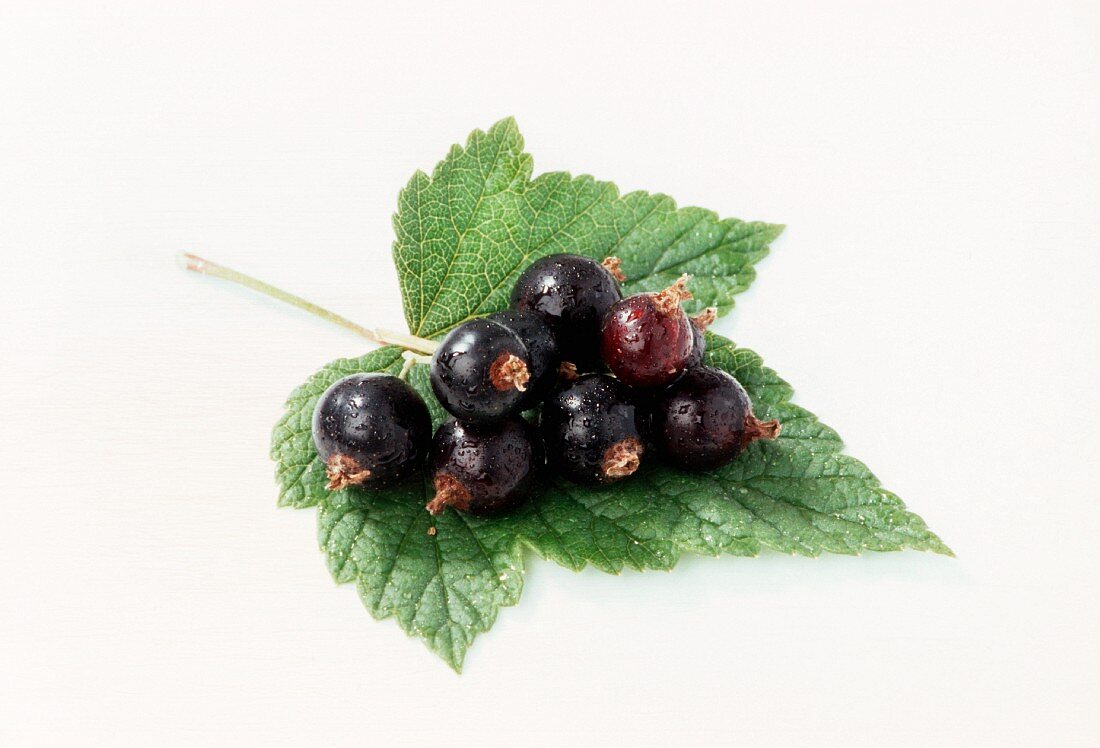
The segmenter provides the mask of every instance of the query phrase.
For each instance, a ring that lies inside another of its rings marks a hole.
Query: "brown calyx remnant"
[[[566,381],[575,381],[578,377],[578,370],[576,364],[568,361],[562,361],[558,368],[559,376]]]
[[[622,282],[626,280],[626,278],[621,269],[621,259],[614,256],[609,256],[603,260],[601,264],[617,281]]]
[[[427,511],[434,515],[440,515],[448,505],[463,511],[469,507],[471,496],[467,490],[458,479],[451,475],[444,473],[436,475],[434,482],[436,493],[426,506]]]
[[[781,426],[777,420],[761,421],[751,413],[746,417],[745,428],[742,434],[741,443],[742,449],[751,443],[757,440],[771,440],[776,438],[780,434]]]
[[[502,353],[490,366],[489,376],[492,384],[500,392],[513,388],[521,392],[526,391],[526,385],[530,378],[530,373],[525,362],[516,355],[509,353]]]
[[[326,464],[326,476],[328,480],[326,488],[331,491],[341,490],[352,485],[362,485],[370,476],[372,471],[361,468],[353,458],[340,454],[335,454],[330,457]]]
[[[605,476],[613,478],[621,478],[631,475],[639,469],[644,446],[638,438],[628,437],[610,446],[605,452],[601,466],[601,470]]]
[[[693,324],[700,330],[705,331],[716,320],[717,314],[717,307],[707,307],[698,314],[690,318]]]
[[[687,290],[686,285],[691,276],[688,274],[684,274],[668,288],[653,295],[653,301],[659,312],[670,316],[680,309],[680,302],[693,298],[691,292]]]

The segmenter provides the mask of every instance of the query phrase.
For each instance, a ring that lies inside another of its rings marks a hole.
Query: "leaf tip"
[[[958,558],[955,552],[941,540],[940,541],[937,537],[930,548],[934,553],[952,558]]]
[[[490,131],[510,129],[518,131],[518,124],[514,116],[515,115],[507,115],[499,120],[490,127]]]

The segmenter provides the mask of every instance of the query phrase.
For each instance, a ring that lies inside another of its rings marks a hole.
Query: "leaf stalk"
[[[190,253],[181,253],[179,257],[182,267],[187,270],[232,282],[288,304],[348,330],[378,345],[394,345],[423,354],[432,354],[438,346],[438,342],[404,333],[382,329],[370,329],[295,295],[241,272]]]

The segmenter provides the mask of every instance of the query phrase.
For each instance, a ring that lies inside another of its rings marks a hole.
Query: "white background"
[[[15,744],[542,744],[1095,745],[1100,731],[1098,612],[1100,305],[1100,12],[1094,2],[868,3],[562,4],[337,4],[0,2],[0,743]],[[325,361],[365,350],[360,339],[249,293],[177,270],[173,255],[188,249],[255,274],[371,325],[403,324],[389,250],[397,191],[416,168],[430,169],[452,143],[508,114],[516,115],[539,170],[572,169],[740,217],[788,224],[754,286],[717,330],[756,350],[797,388],[797,401],[816,412],[959,553],[956,560],[911,552],[848,558],[684,559],[673,573],[576,574],[531,558],[523,600],[474,645],[461,678],[391,622],[372,621],[350,587],[335,587],[316,547],[313,511],[277,510],[267,439],[286,394]]]

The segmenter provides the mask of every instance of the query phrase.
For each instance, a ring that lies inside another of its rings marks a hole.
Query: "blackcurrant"
[[[686,274],[662,292],[636,294],[617,302],[608,312],[603,321],[601,333],[601,351],[604,361],[615,375],[630,386],[647,388],[665,385],[673,381],[685,370],[691,355],[694,342],[692,325],[681,306],[681,301],[692,297],[686,289]]]
[[[553,373],[553,367],[537,362],[517,333],[508,327],[490,318],[480,318],[460,324],[446,336],[432,356],[430,367],[430,379],[433,391],[443,407],[456,417],[472,422],[487,422],[500,419],[516,413],[533,403],[527,391],[532,384],[536,392]]]
[[[634,473],[639,467],[644,447],[638,421],[638,411],[627,387],[613,377],[603,374],[590,374],[581,377],[548,399],[544,405],[540,426],[550,463],[556,471],[575,482],[584,483],[611,483]]]
[[[526,385],[526,389],[521,408],[526,409],[536,406],[546,396],[556,383],[561,359],[556,335],[541,317],[531,312],[508,310],[491,314],[487,318],[508,328],[517,335],[526,347],[530,378]]]
[[[430,463],[436,496],[425,507],[433,514],[440,514],[448,506],[476,516],[490,516],[502,513],[519,505],[527,498],[545,461],[543,445],[537,431],[521,417],[512,418],[488,424],[473,424],[451,419],[442,424],[436,432],[432,445]]]
[[[511,294],[511,307],[516,310],[533,312],[543,318],[557,334],[562,358],[587,371],[599,365],[599,330],[602,319],[610,307],[623,297],[618,282],[621,278],[618,258],[608,258],[603,264],[578,255],[556,254],[536,260],[518,278]]]
[[[780,424],[774,420],[763,422],[754,416],[748,394],[735,378],[722,370],[707,366],[699,366],[687,372],[672,386],[662,393],[653,407],[650,438],[665,461],[686,470],[714,469],[731,461],[750,443],[759,439],[774,439],[780,433]]]
[[[431,437],[431,420],[425,403],[413,388],[397,377],[375,373],[350,375],[334,383],[322,395],[315,406],[312,422],[312,432],[316,450],[325,464],[329,490],[340,490],[351,485],[376,486],[415,473],[427,454]]]
[[[690,319],[692,326],[692,348],[685,366],[685,370],[691,369],[701,365],[704,360],[706,345],[705,330],[716,320],[717,312],[716,307],[709,307]]]

